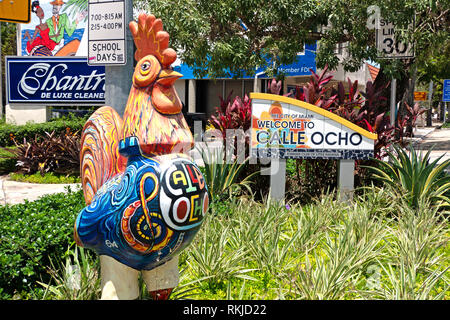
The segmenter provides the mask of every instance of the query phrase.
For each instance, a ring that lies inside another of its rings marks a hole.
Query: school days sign
[[[251,93],[252,107],[251,153],[253,157],[258,157],[316,159],[368,159],[374,155],[374,142],[377,138],[376,134],[370,132],[326,110],[299,100],[277,95],[260,93]]]
[[[105,70],[104,66],[88,66],[86,58],[76,57],[27,57],[7,56],[6,61],[7,98],[8,104],[81,105],[103,105],[105,100]]]

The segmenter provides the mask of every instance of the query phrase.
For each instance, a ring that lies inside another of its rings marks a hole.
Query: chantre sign
[[[6,56],[7,94],[7,100],[9,104],[24,104],[35,103],[42,104],[63,105],[104,104],[105,98],[105,66],[88,66],[86,58],[72,57],[26,57]]]

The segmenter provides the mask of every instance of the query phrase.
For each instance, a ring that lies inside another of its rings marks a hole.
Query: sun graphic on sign
[[[253,117],[252,130],[253,139],[252,140],[252,147],[255,148],[269,147],[288,148],[311,148],[306,144],[308,139],[305,133],[306,128],[305,124],[310,121],[309,119],[297,118],[290,114],[289,109],[284,108],[279,102],[273,102],[268,111],[262,111],[260,117]]]

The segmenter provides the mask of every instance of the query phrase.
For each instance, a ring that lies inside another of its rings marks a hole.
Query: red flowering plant
[[[296,93],[295,98],[309,103],[327,110],[332,106],[336,98],[336,94],[333,94],[329,97],[327,97],[328,91],[330,91],[332,88],[326,86],[332,79],[334,75],[328,72],[328,66],[325,67],[321,74],[317,74],[310,68],[311,74],[309,83],[305,86],[296,86]]]

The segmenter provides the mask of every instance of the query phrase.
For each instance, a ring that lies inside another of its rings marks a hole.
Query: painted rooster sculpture
[[[178,283],[178,254],[190,243],[200,227],[208,207],[208,193],[204,178],[192,159],[184,153],[193,146],[193,137],[181,112],[182,106],[173,84],[182,75],[169,68],[176,58],[176,52],[169,47],[169,34],[163,30],[162,21],[152,15],[140,14],[137,22],[132,21],[129,26],[137,48],[135,55],[137,62],[133,76],[133,81],[123,118],[109,106],[100,107],[86,122],[82,133],[81,168],[82,185],[87,206],[80,213],[75,221],[74,234],[77,245],[92,249],[100,255],[102,284],[102,298],[136,299],[139,295],[138,280],[140,271],[153,299],[167,299],[171,291]]]

